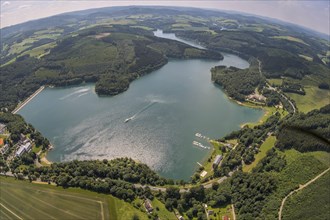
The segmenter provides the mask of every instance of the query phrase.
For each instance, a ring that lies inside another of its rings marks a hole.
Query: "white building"
[[[15,157],[20,157],[22,155],[26,152],[29,152],[32,148],[32,144],[29,142],[25,144],[20,146],[15,155],[17,156]]]
[[[214,169],[219,165],[223,157],[221,156],[223,155],[217,155],[215,158],[215,159],[212,166]]]

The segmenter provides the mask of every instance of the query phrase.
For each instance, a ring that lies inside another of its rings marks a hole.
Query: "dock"
[[[208,146],[203,145],[200,143],[196,141],[193,141],[192,144],[198,147],[205,149],[210,149],[210,147]]]
[[[209,138],[205,136],[200,133],[196,133],[195,136],[199,138],[204,139],[208,141],[210,141],[210,138]]]
[[[42,86],[30,96],[24,101],[23,102],[18,104],[18,106],[10,113],[15,114],[20,110],[27,104],[35,97],[41,92],[45,89],[45,86]]]

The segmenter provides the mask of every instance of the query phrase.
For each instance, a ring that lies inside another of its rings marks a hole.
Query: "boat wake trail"
[[[126,119],[125,120],[124,122],[126,123],[131,120],[135,119],[137,116],[150,108],[154,105],[158,103],[157,101],[153,101],[151,102],[147,105],[132,116]]]
[[[63,100],[69,98],[70,98],[75,95],[78,95],[79,98],[80,96],[88,94],[90,90],[89,88],[82,88],[84,89],[79,89],[67,95],[60,98],[58,99]]]

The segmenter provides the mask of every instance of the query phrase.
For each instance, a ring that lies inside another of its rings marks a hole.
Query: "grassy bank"
[[[266,152],[271,149],[274,145],[276,140],[276,137],[272,136],[269,136],[265,141],[260,147],[260,151],[259,153],[255,155],[255,159],[254,162],[248,165],[245,165],[243,168],[243,172],[250,172],[259,162],[262,159],[266,156]]]

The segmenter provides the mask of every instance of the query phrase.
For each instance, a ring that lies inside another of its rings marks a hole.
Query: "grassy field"
[[[54,42],[46,44],[45,44],[41,46],[37,47],[34,48],[23,53],[22,52],[22,56],[28,54],[32,57],[40,58],[45,55],[48,54],[50,49],[55,47],[56,45],[56,43]]]
[[[129,204],[123,201],[108,195],[104,195],[79,189],[65,189],[44,184],[33,184],[26,181],[18,181],[8,177],[0,177],[1,182],[0,197],[0,201],[1,205],[0,210],[0,216],[4,216],[7,219],[92,219],[111,219],[115,220],[120,219],[131,219],[135,213],[141,219],[147,219],[146,215]]]
[[[243,172],[249,172],[257,165],[260,160],[266,156],[266,152],[271,149],[274,145],[276,140],[276,137],[272,136],[269,136],[265,141],[260,147],[260,151],[259,153],[255,155],[255,159],[254,162],[248,165],[245,165],[243,168]]]
[[[313,60],[313,58],[312,57],[301,54],[299,54],[299,57],[301,57],[308,61],[312,62]]]
[[[153,212],[157,213],[158,217],[163,220],[169,220],[176,219],[176,217],[174,213],[169,211],[164,207],[166,206],[157,199],[155,197],[152,202],[152,207],[153,205],[154,210]]]
[[[298,219],[329,219],[330,213],[330,172],[327,172],[326,174],[304,189],[296,194],[292,195],[287,201],[284,207],[283,212],[283,220]]]
[[[300,39],[295,37],[289,36],[275,36],[271,38],[277,39],[281,39],[290,41],[300,43],[307,45],[308,45],[307,43]]]
[[[268,82],[272,85],[278,86],[282,85],[283,79],[267,79]]]
[[[314,109],[318,109],[330,103],[330,98],[329,100],[330,95],[330,91],[328,90],[322,90],[316,87],[312,86],[308,87],[305,87],[306,95],[304,96],[296,94],[290,93],[285,94],[287,95],[295,101],[299,111],[304,112],[308,112]]]
[[[328,167],[330,167],[330,153],[325,152],[321,151],[309,152],[305,153],[301,153],[298,151],[294,149],[289,149],[291,150],[287,150],[283,153],[281,154],[284,154],[287,162],[289,164],[293,162],[302,156],[312,156],[321,162]]]

